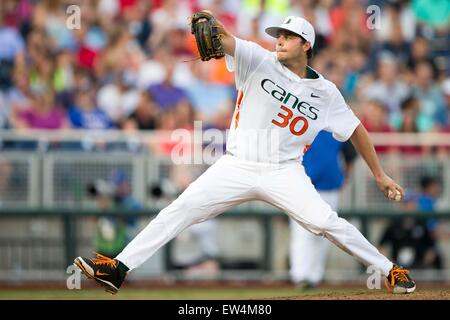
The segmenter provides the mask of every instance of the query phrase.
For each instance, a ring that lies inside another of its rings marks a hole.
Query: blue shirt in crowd
[[[18,32],[14,29],[9,27],[0,27],[0,60],[5,60],[14,61],[16,55],[24,50],[25,44],[22,38]]]
[[[417,201],[417,209],[426,213],[435,211],[435,209],[436,199],[433,197],[428,195],[422,194],[418,196]],[[427,219],[427,228],[431,231],[432,231],[436,230],[440,222],[436,219]]]
[[[311,146],[305,154],[303,158],[303,164],[307,174],[311,179],[313,184],[318,191],[327,191],[339,189],[344,184],[344,174],[340,156],[339,156],[342,149],[343,143],[340,142],[333,138],[332,134],[326,131],[321,131],[317,136]]]
[[[90,111],[83,110],[76,107],[72,107],[68,110],[68,114],[72,127],[79,129],[97,129],[99,130],[112,128],[113,126],[111,121],[107,114],[100,109],[96,108]]]

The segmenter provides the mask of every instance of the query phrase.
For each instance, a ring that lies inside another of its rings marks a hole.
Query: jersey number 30
[[[281,109],[285,111],[285,113],[280,112],[278,115],[282,120],[282,122],[280,122],[274,119],[272,121],[274,124],[282,128],[286,127],[289,123],[289,128],[291,133],[296,136],[299,136],[305,133],[308,128],[308,122],[306,118],[302,116],[299,116],[292,119],[293,115],[293,111],[288,108],[284,106],[281,106]],[[296,130],[296,126],[298,122],[302,122],[300,130]]]

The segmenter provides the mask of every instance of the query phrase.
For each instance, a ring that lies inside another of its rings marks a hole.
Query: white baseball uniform
[[[266,50],[254,43],[236,38],[235,57],[225,56],[229,71],[234,71],[238,97],[227,143],[227,153],[210,167],[173,202],[159,213],[116,258],[133,270],[149,258],[161,247],[190,225],[210,219],[239,204],[251,200],[260,200],[270,203],[284,212],[312,233],[322,235],[366,265],[373,265],[387,276],[393,264],[365,239],[355,227],[337,215],[320,197],[300,163],[304,150],[322,129],[332,132],[337,140],[344,141],[350,137],[360,122],[347,105],[336,86],[308,67],[308,72],[313,78],[301,78],[280,63],[274,53]]]

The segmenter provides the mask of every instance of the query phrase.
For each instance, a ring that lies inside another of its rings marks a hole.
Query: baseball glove
[[[220,34],[219,27],[215,18],[212,14],[204,11],[194,13],[191,17],[191,32],[195,37],[198,50],[202,61],[207,61],[213,58],[218,59],[223,58],[225,54],[220,40]]]

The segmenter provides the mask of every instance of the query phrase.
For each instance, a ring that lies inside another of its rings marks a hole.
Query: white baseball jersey
[[[227,70],[235,72],[235,79],[238,97],[234,114],[229,133],[227,144],[227,151],[241,159],[262,162],[277,163],[295,159],[300,161],[305,150],[312,143],[318,132],[324,129],[331,132],[337,140],[342,141],[348,140],[360,122],[346,103],[336,86],[314,70],[309,67],[308,73],[313,74],[315,79],[301,78],[279,62],[275,52],[268,51],[255,43],[236,38],[236,45],[234,57],[226,55]]]

